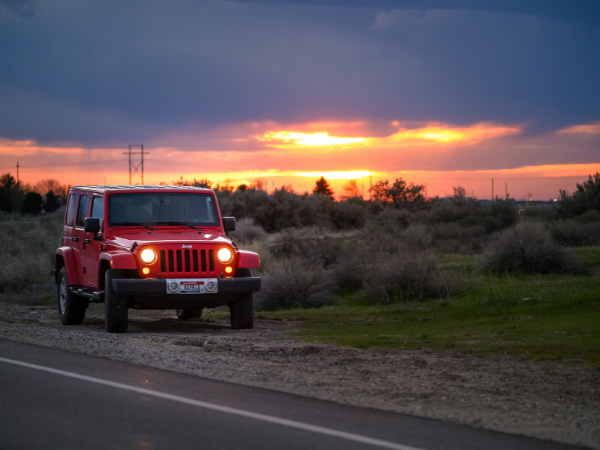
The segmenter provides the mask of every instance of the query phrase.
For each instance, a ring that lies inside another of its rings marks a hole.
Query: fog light
[[[233,271],[232,267],[228,266],[225,268],[225,272],[228,274],[231,274]]]
[[[213,281],[208,281],[205,286],[207,292],[213,292],[215,291],[217,286],[215,282]]]
[[[179,284],[175,281],[173,281],[168,284],[169,291],[173,292],[177,292],[179,288]]]
[[[146,267],[145,266],[142,270],[142,272],[144,275],[148,275],[150,273],[150,269]]]

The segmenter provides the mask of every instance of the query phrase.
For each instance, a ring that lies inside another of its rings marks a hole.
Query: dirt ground
[[[456,352],[436,352],[425,350],[362,350],[326,344],[315,344],[296,341],[288,337],[299,322],[258,317],[254,330],[233,331],[226,320],[198,319],[187,322],[178,322],[173,311],[130,311],[130,328],[126,334],[107,334],[104,330],[103,305],[91,305],[82,326],[62,326],[54,308],[11,304],[0,300],[0,338],[24,342],[241,384],[260,387],[347,404],[440,419],[490,429],[600,449],[600,370],[572,362],[534,363],[507,356],[477,357]]]

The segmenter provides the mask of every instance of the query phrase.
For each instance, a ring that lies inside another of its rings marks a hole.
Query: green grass
[[[316,309],[281,311],[273,315],[305,319],[296,335],[303,340],[329,342],[365,349],[370,347],[407,349],[428,348],[438,350],[452,349],[480,355],[507,354],[535,361],[572,359],[600,367],[600,278],[596,276],[535,275],[531,276],[492,276],[481,279],[468,291],[456,296],[419,302],[372,306],[361,304],[360,298],[346,297],[333,306]],[[587,266],[596,271],[600,265],[600,248],[578,249],[578,255],[584,258]],[[470,267],[472,260],[466,257],[453,258],[448,255],[440,260],[443,266],[455,266],[458,262]]]

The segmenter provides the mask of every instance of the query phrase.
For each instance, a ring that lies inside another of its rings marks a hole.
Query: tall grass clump
[[[533,273],[576,273],[578,269],[578,264],[573,254],[552,240],[550,232],[539,222],[522,221],[512,228],[501,232],[493,236],[484,250],[481,264],[483,271],[499,273],[508,272]]]
[[[323,270],[321,266],[308,262],[297,257],[279,259],[277,264],[271,264],[261,272],[262,277],[261,290],[255,294],[257,310],[274,310],[283,309],[319,307],[333,302],[333,284],[332,279],[327,272]]]
[[[62,229],[62,211],[42,216],[23,216],[16,214],[0,214],[0,293],[5,298],[9,297],[16,301],[20,300],[19,296],[26,297],[28,293],[34,292],[41,295],[51,295],[54,290],[53,280],[51,276],[52,260],[55,250],[60,244]],[[27,298],[27,302],[33,300]]]

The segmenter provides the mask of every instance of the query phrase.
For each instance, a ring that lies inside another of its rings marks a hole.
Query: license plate
[[[182,281],[180,284],[180,290],[181,294],[201,294],[205,292],[205,285],[204,281]]]

